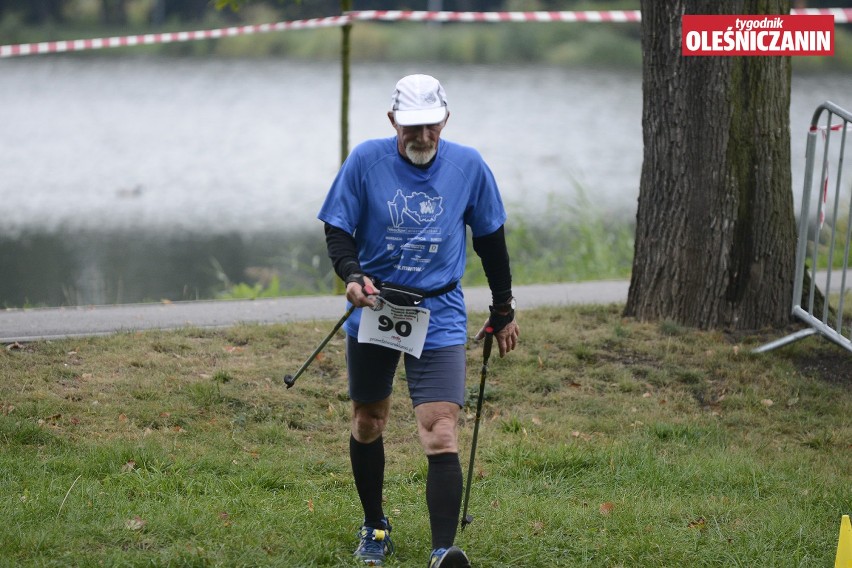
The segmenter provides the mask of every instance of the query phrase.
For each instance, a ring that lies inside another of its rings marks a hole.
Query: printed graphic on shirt
[[[418,225],[428,222],[434,222],[443,212],[442,204],[443,198],[439,196],[433,198],[422,192],[414,192],[408,196],[404,195],[401,189],[397,189],[393,201],[387,201],[393,228],[399,228],[408,222],[412,222]]]
[[[421,272],[425,264],[431,263],[431,257],[437,253],[442,239],[440,226],[437,222],[444,210],[442,206],[443,196],[431,197],[423,192],[415,192],[405,195],[402,189],[397,189],[393,199],[387,202],[391,224],[386,231],[387,251],[398,250],[399,257],[394,266],[397,270],[409,272]]]

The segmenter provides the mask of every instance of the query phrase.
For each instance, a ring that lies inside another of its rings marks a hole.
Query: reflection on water
[[[12,237],[0,236],[0,307],[82,305],[206,299],[214,298],[232,284],[247,281],[266,283],[274,276],[279,278],[282,288],[294,291],[321,293],[330,291],[332,279],[330,263],[325,256],[324,242],[320,234],[256,234],[251,237],[235,233],[221,234],[190,233],[166,235],[153,233],[84,231],[86,232],[29,232]]]

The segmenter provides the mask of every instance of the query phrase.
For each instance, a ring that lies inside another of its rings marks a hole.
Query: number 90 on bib
[[[382,300],[380,309],[362,309],[358,335],[358,341],[362,343],[370,343],[383,346],[410,354],[417,358],[421,356],[429,324],[430,310],[416,306],[408,307],[398,306]]]

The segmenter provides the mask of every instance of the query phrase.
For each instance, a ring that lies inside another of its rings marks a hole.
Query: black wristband
[[[490,309],[489,323],[488,327],[492,328],[492,333],[497,333],[503,329],[514,320],[515,314],[514,308],[510,307],[508,313],[499,313],[503,310],[499,310],[493,306],[489,306],[489,311]]]
[[[354,272],[350,274],[345,278],[345,282],[348,286],[348,284],[354,282],[359,284],[363,288],[365,285],[365,274],[358,272]]]

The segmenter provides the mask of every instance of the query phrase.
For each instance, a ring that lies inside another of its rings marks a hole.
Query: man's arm
[[[336,274],[345,282],[352,273],[363,273],[358,257],[357,245],[353,236],[345,231],[326,222],[324,226],[328,255],[334,268]]]
[[[328,255],[333,265],[335,272],[346,284],[346,296],[350,302],[360,307],[373,305],[373,300],[367,296],[376,294],[372,281],[364,275],[358,256],[356,241],[352,235],[341,229],[332,225],[324,223]]]
[[[490,308],[490,315],[485,325],[475,337],[480,340],[487,333],[493,333],[496,339],[501,357],[516,347],[519,334],[519,327],[515,319],[515,308],[511,285],[511,273],[508,252],[505,240],[504,229],[502,225],[498,230],[489,235],[473,238],[473,248],[482,261],[483,269],[486,275],[492,295],[493,304]]]
[[[492,302],[495,307],[508,304],[512,297],[512,282],[509,257],[505,239],[504,227],[502,226],[491,234],[472,238],[473,249],[480,258],[492,295]]]

